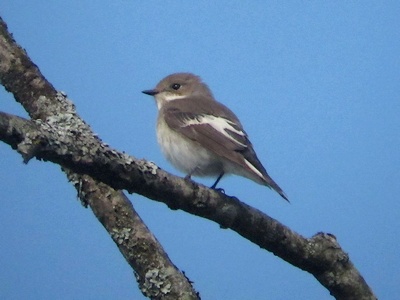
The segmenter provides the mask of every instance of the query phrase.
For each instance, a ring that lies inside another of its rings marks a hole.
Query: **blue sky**
[[[292,204],[287,204],[275,193],[247,179],[232,176],[223,179],[220,184],[226,192],[261,210],[308,238],[319,231],[333,233],[379,298],[394,299],[399,295],[400,259],[398,248],[400,244],[400,154],[400,3],[396,1],[254,1],[247,3],[240,1],[147,1],[133,3],[128,1],[39,1],[4,0],[0,13],[17,40],[56,88],[66,92],[76,105],[79,113],[105,142],[138,158],[146,158],[175,174],[180,174],[162,157],[155,138],[156,107],[153,100],[139,91],[153,87],[163,77],[173,72],[188,71],[200,75],[213,91],[216,98],[228,106],[238,115],[250,137],[261,161],[290,198]],[[2,230],[0,237],[0,299],[145,299],[138,290],[132,272],[105,231],[90,212],[80,205],[75,192],[57,165],[36,161],[24,165],[19,154],[0,142],[0,197],[2,204],[0,215]],[[136,195],[129,195],[132,203],[179,268],[184,270],[204,299],[331,299],[330,295],[311,275],[292,266],[230,231],[221,229],[215,224]],[[0,110],[22,116],[27,114],[2,88],[0,94]],[[212,184],[213,179],[196,179],[205,184]]]

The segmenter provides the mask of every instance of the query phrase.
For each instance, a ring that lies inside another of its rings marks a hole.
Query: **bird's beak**
[[[155,89],[151,89],[153,90],[146,90],[142,91],[142,93],[153,96],[159,93],[159,91]]]

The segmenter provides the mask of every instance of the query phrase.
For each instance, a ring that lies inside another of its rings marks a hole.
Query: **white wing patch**
[[[264,178],[264,177],[261,173],[256,167],[255,169],[255,166],[251,164],[248,160],[244,159],[244,161],[249,168],[261,178],[265,179]]]
[[[243,131],[239,130],[231,125],[235,125],[235,123],[227,119],[210,115],[201,115],[194,119],[187,119],[185,123],[182,127],[185,127],[193,125],[202,125],[207,124],[211,126],[225,137],[229,139],[239,145],[243,147],[247,147],[246,145],[240,142],[230,135],[226,130],[233,132],[241,136],[247,136]]]

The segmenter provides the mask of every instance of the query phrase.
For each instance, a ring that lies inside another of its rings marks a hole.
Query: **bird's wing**
[[[168,126],[191,140],[199,143],[205,148],[218,155],[238,164],[248,170],[256,173],[262,180],[264,176],[263,171],[265,170],[261,165],[256,156],[247,135],[239,123],[234,120],[225,117],[221,117],[210,114],[203,113],[199,114],[195,114],[188,112],[183,112],[176,108],[172,108],[164,111],[165,120]]]
[[[226,115],[222,117],[207,113],[196,114],[188,112],[184,112],[174,106],[163,110],[166,124],[172,129],[193,141],[198,143],[215,154],[237,164],[257,176],[264,184],[278,192],[284,199],[288,200],[282,189],[278,185],[268,174],[266,170],[260,162],[246,133],[237,119],[232,112],[232,117]]]

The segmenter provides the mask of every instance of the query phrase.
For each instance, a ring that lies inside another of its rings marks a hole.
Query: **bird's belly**
[[[179,134],[166,127],[160,126],[157,131],[157,137],[163,153],[167,159],[173,166],[187,174],[198,176],[217,176],[222,173],[223,169],[221,161],[212,153],[195,142],[196,141],[187,140]]]

